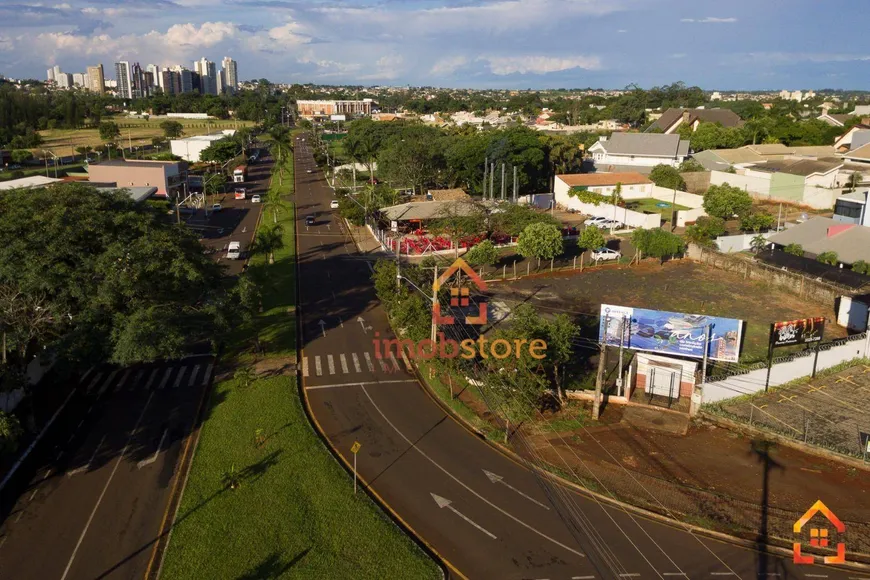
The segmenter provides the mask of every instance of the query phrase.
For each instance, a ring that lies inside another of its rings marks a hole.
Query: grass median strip
[[[319,440],[305,415],[294,375],[274,374],[243,386],[243,380],[224,380],[215,385],[204,417],[199,444],[160,575],[165,579],[236,578],[294,578],[315,579],[352,578],[439,578],[439,569],[363,492],[354,496],[352,481]],[[231,348],[244,344],[256,332],[271,343],[261,360],[280,359],[295,353],[293,212],[291,207],[282,209],[278,220],[284,225],[285,248],[277,252],[272,266],[263,257],[251,262],[262,288],[264,310],[250,328],[239,329],[239,338]],[[250,355],[236,357],[239,363],[248,364]],[[284,187],[289,186],[285,167]]]

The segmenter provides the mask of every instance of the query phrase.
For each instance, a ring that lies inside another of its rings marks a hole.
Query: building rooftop
[[[140,203],[152,196],[158,191],[158,187],[96,187],[97,190],[101,192],[110,192],[119,191],[127,193],[134,203]]]
[[[772,235],[768,241],[781,245],[797,244],[801,245],[804,251],[816,255],[830,251],[836,252],[840,262],[851,264],[859,260],[870,261],[870,227],[852,224],[845,224],[826,217],[814,217],[807,221]]]
[[[135,160],[114,159],[110,160],[105,160],[98,163],[93,163],[88,165],[99,166],[134,167],[144,167],[151,168],[159,166],[174,165],[182,162],[178,161],[148,160]]]
[[[774,173],[783,173],[807,177],[816,174],[825,174],[843,167],[843,162],[833,162],[820,160],[800,159],[802,160],[785,159],[783,160],[773,160],[752,167],[753,170]]]
[[[652,183],[647,177],[640,173],[636,172],[621,172],[617,173],[598,173],[576,174],[562,174],[555,176],[570,187],[583,186],[602,186],[615,185],[619,183],[626,185],[647,184]]]
[[[455,188],[453,189],[446,189],[428,190],[428,194],[432,196],[432,201],[441,201],[456,200],[469,199],[469,197],[463,189]]]
[[[673,124],[683,117],[684,113],[689,112],[689,122],[693,123],[696,119],[702,122],[719,123],[724,127],[737,127],[742,124],[742,120],[737,114],[730,110],[717,108],[711,109],[695,109],[669,108],[649,128],[657,128],[664,131],[671,127]]]
[[[443,201],[409,202],[381,209],[382,215],[387,219],[394,221],[425,220],[430,220],[453,215],[465,216],[474,214],[482,210],[481,204],[468,201],[456,200]]]
[[[854,149],[844,154],[843,153],[844,158],[849,159],[854,159],[870,161],[870,142],[856,149]]]
[[[7,190],[19,188],[30,188],[47,186],[64,181],[62,179],[52,178],[41,176],[30,176],[32,177],[27,177],[0,182],[0,190]]]
[[[601,145],[611,155],[632,155],[666,157],[687,156],[689,151],[689,141],[681,139],[679,135],[675,134],[618,133],[614,133],[608,140],[599,142],[594,145]]]

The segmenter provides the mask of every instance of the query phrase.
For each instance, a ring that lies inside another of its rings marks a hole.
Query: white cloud
[[[524,74],[528,73],[541,74],[564,71],[575,68],[580,68],[588,70],[597,70],[601,68],[601,63],[599,57],[591,56],[557,57],[545,56],[526,56],[504,57],[493,56],[495,57],[482,57],[482,60],[488,61],[491,72],[497,75]]]
[[[620,29],[615,32],[619,33],[625,33],[629,32],[625,29]]]
[[[469,62],[468,58],[464,56],[454,56],[441,59],[435,63],[428,73],[431,75],[441,77],[451,75],[459,69],[467,65]]]
[[[734,17],[727,17],[723,18],[719,17],[709,17],[709,16],[702,19],[684,18],[680,20],[680,22],[691,23],[735,23],[739,20]]]
[[[870,61],[870,54],[817,53],[760,52],[754,52],[731,55],[725,60],[732,61],[740,61],[745,63],[747,59],[754,61],[770,64],[782,64],[786,65],[804,62],[823,63],[842,62],[863,62]]]

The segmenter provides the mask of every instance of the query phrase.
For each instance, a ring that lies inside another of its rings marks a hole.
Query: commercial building
[[[297,101],[297,109],[300,117],[310,120],[320,118],[327,118],[332,115],[346,115],[350,116],[371,115],[375,104],[372,99],[367,98],[362,100],[301,100]]]
[[[215,64],[204,57],[194,63],[195,71],[200,77],[200,93],[214,95],[218,94],[217,87],[217,76]]]
[[[184,161],[121,160],[117,159],[88,164],[89,181],[105,184],[113,183],[116,188],[141,187],[156,187],[156,195],[174,197],[183,191],[187,178],[188,164]]]
[[[233,59],[229,57],[224,57],[222,61],[222,67],[224,87],[227,93],[233,93],[237,91],[238,87],[238,81],[237,62]]]
[[[100,64],[96,66],[89,66],[87,69],[88,83],[88,87],[90,91],[100,95],[105,95],[105,82],[103,66],[104,65]]]
[[[152,87],[159,87],[160,69],[157,65],[151,64],[146,65],[146,72],[151,74],[150,81]]]
[[[193,163],[200,162],[200,153],[214,142],[233,135],[235,130],[227,130],[220,133],[208,135],[193,136],[181,139],[174,139],[170,141],[170,145],[172,154],[178,156],[187,161]]]
[[[130,63],[127,61],[120,61],[115,63],[115,75],[117,86],[117,93],[120,98],[127,99],[132,98],[133,94],[132,77],[132,73]]]

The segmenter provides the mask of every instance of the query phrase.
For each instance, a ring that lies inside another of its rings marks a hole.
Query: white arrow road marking
[[[346,374],[350,372],[349,371],[347,363],[345,354],[340,354],[339,357],[342,370],[342,372]]]
[[[550,508],[512,486],[503,481],[503,477],[489,471],[483,470],[488,479],[493,483],[498,483],[506,487],[521,496],[545,509],[549,510]]]
[[[356,374],[361,372],[361,368],[360,363],[358,357],[356,353],[352,353],[352,360]]]
[[[326,323],[325,321],[321,319],[318,323],[320,325],[323,337],[327,336],[326,335],[325,328]]]
[[[155,462],[158,456],[162,449],[168,430],[169,429],[165,429],[163,433],[159,442],[158,447],[154,454],[150,457],[142,460],[137,463],[137,468],[141,469],[143,467]]]
[[[453,507],[451,501],[433,493],[430,494],[440,509],[445,507],[476,528],[488,536],[492,539],[497,539],[497,537],[481,526],[476,523]]]
[[[372,405],[396,433],[414,450],[427,460],[439,470],[480,500],[521,526],[567,551],[580,557],[586,557],[584,554],[568,546],[549,536],[491,502],[474,490],[429,456],[423,451],[417,445],[395,426],[374,401],[364,386],[360,387]]]
[[[105,439],[105,434],[101,439],[94,451],[92,455],[86,464],[77,468],[67,472],[67,476],[71,476],[88,470],[91,464],[95,458]]]
[[[366,333],[367,332],[365,322],[363,318],[362,317],[358,317],[356,321],[360,323],[364,333]]]
[[[370,372],[374,372],[375,369],[370,356],[368,352],[364,352],[364,356],[369,373]]]
[[[333,355],[327,355],[327,359],[329,371],[330,376],[331,375],[335,374],[335,369]]]

